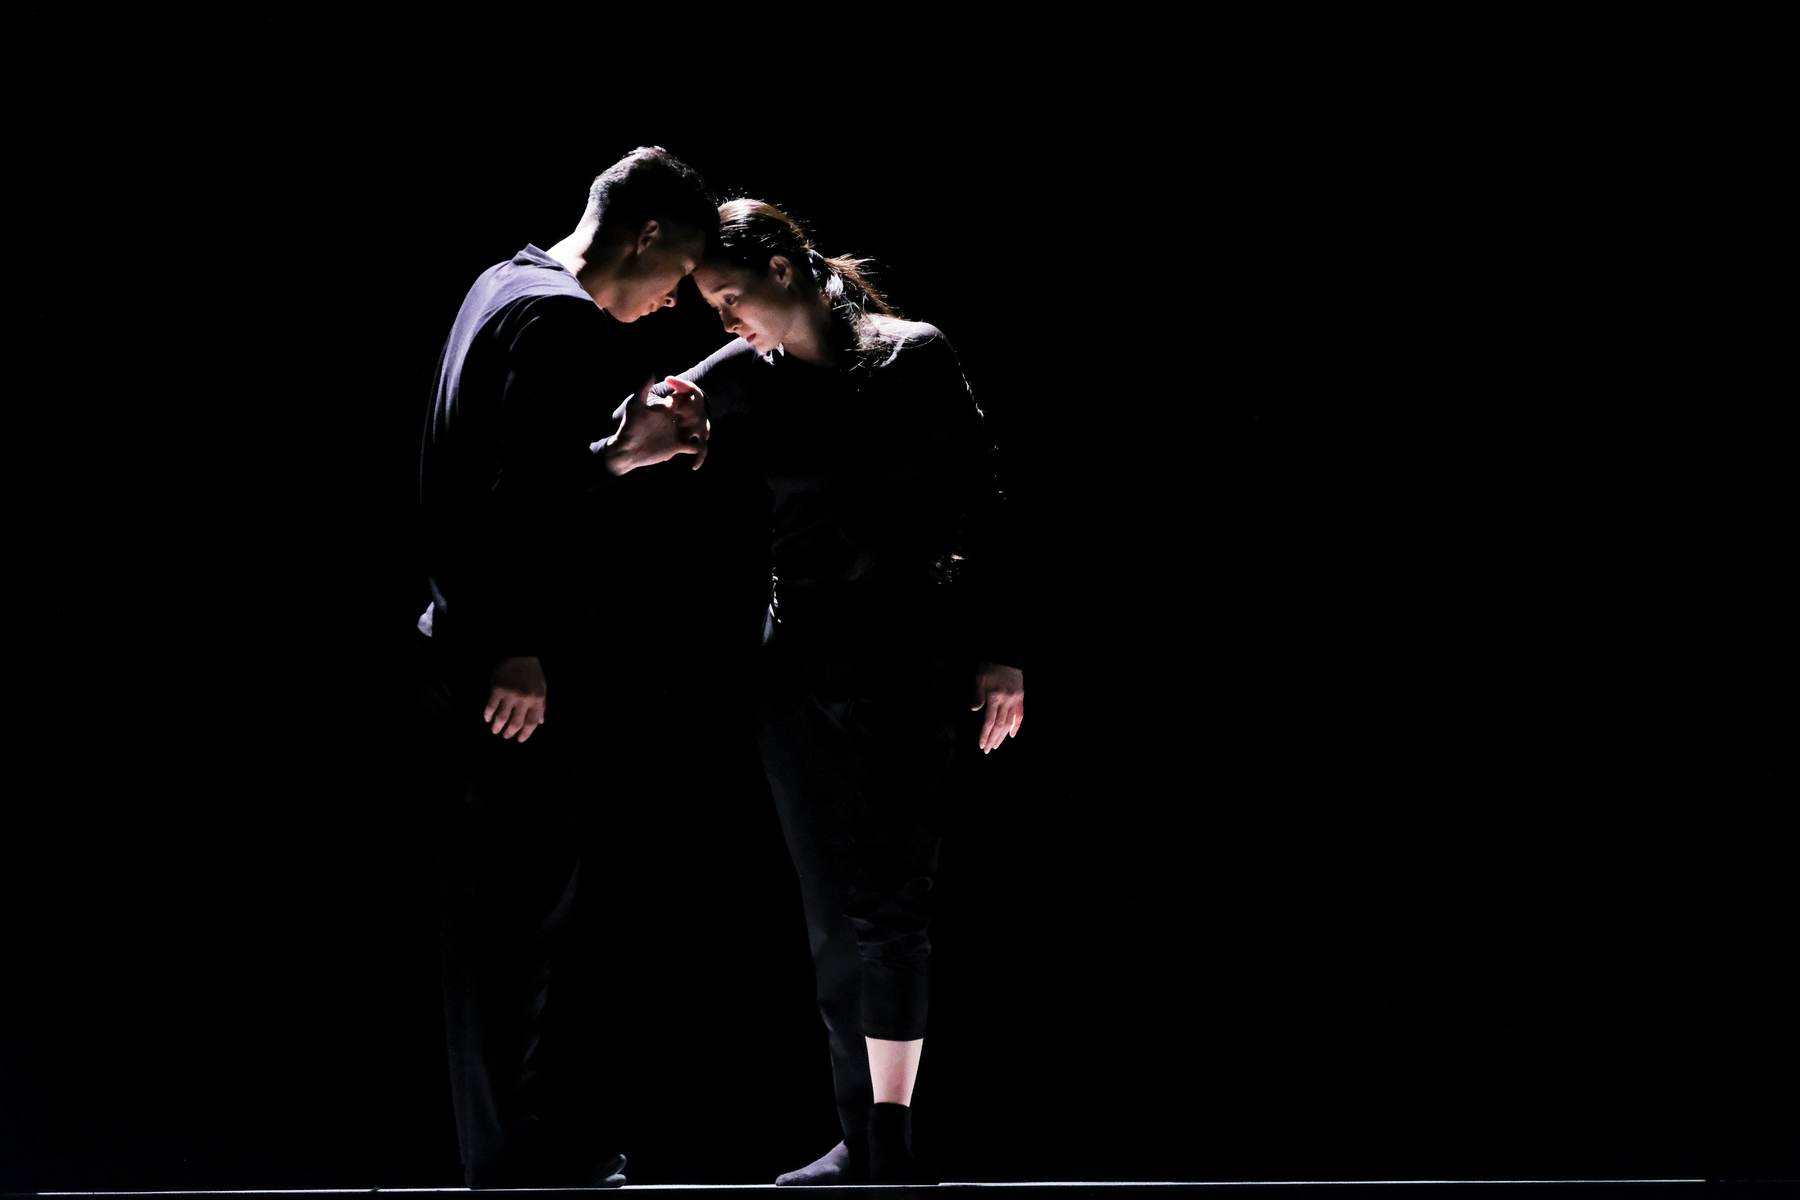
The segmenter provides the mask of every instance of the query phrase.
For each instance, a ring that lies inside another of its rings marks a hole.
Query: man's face
[[[608,308],[609,314],[623,322],[629,323],[676,303],[676,295],[681,279],[694,270],[704,246],[704,233],[676,223],[653,221],[646,222],[638,237],[634,251],[621,275],[620,295]]]

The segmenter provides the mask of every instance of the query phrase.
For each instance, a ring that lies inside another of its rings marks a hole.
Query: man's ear
[[[637,252],[641,254],[661,232],[661,227],[658,221],[654,219],[648,219],[641,228],[636,243]]]

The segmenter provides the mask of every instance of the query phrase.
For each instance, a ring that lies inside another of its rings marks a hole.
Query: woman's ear
[[[791,288],[793,279],[792,263],[785,255],[773,255],[770,260],[770,271],[773,278],[779,286]]]

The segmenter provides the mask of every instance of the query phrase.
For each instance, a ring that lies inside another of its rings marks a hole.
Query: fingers
[[[527,741],[538,726],[545,722],[547,706],[545,698],[524,695],[503,687],[495,687],[484,710],[483,720],[489,724],[491,732],[506,739],[516,738],[521,743]]]
[[[1007,697],[1006,702],[1000,706],[1001,712],[999,718],[995,723],[995,732],[992,742],[992,748],[997,748],[1004,743],[1006,738],[1015,737],[1022,726],[1022,697]]]
[[[676,444],[672,453],[697,455],[696,460],[691,466],[697,470],[704,461],[707,452],[708,440],[704,427],[691,424],[684,425],[677,416],[673,431]]]
[[[511,718],[513,709],[518,705],[521,697],[508,689],[496,687],[491,694],[484,712],[484,720],[490,722],[492,733],[499,734]]]
[[[988,753],[1000,743],[1002,730],[999,704],[990,703],[978,743],[983,753]]]
[[[670,399],[699,410],[705,425],[705,433],[710,434],[710,406],[703,390],[686,380],[671,376],[665,379],[664,383],[672,389]]]
[[[1001,726],[1001,711],[1004,698],[1001,694],[989,690],[983,680],[977,679],[977,697],[979,701],[974,707],[975,711],[986,707],[986,715],[983,721],[978,738],[978,747],[985,755],[999,742],[999,730]]]
[[[521,744],[528,740],[542,722],[544,702],[541,698],[530,698],[520,705],[514,722],[509,724],[504,736],[509,739],[516,733]]]
[[[1007,737],[1016,737],[1023,724],[1023,694],[1011,694],[997,690],[983,694],[978,691],[978,701],[970,711],[978,711],[985,706],[988,710],[978,740],[978,746],[985,755],[1000,746]]]
[[[1023,724],[1023,673],[1015,667],[991,662],[981,662],[975,680],[975,701],[972,711],[987,707],[988,714],[982,728],[980,745],[984,754],[1001,745],[1006,738],[1016,736]]]
[[[642,393],[648,406],[688,409],[704,408],[706,401],[704,392],[687,381],[671,376],[661,382],[672,390],[665,396],[648,395],[648,391],[654,384],[646,384]]]
[[[635,398],[645,409],[660,409],[678,421],[685,417],[689,422],[697,424],[705,421],[709,413],[704,392],[685,381],[670,377],[665,383],[672,386],[668,395],[657,395],[650,392],[655,383],[648,383],[637,394]]]
[[[991,733],[996,717],[997,705],[989,702],[993,699],[984,687],[982,680],[978,677],[976,681],[975,702],[971,707],[971,711],[980,711],[985,706],[988,710],[977,740],[978,747],[984,754],[988,752]]]
[[[648,406],[662,408],[671,419],[674,447],[668,452],[695,455],[691,468],[698,470],[705,460],[710,433],[711,423],[706,413],[704,392],[686,380],[671,376],[662,381],[672,389],[667,397],[650,397],[646,402]]]

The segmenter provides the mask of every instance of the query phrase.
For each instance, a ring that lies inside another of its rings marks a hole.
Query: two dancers
[[[623,1184],[623,1158],[556,1124],[539,1095],[538,1028],[550,982],[549,958],[574,902],[584,814],[606,785],[594,768],[598,671],[574,633],[580,598],[568,572],[586,497],[629,470],[684,454],[703,462],[714,421],[754,463],[770,489],[773,577],[759,690],[757,743],[800,881],[833,1069],[843,1140],[779,1185],[934,1181],[911,1151],[910,1103],[923,1045],[928,995],[930,893],[941,834],[941,799],[962,712],[979,711],[979,748],[991,752],[1023,724],[1023,678],[1004,499],[994,479],[982,419],[943,332],[896,315],[855,258],[824,256],[798,224],[768,204],[742,199],[714,209],[697,174],[664,151],[646,147],[600,176],[578,230],[546,252],[529,247],[476,282],[445,348],[421,464],[421,503],[434,602],[422,621],[425,702],[441,824],[446,1014],[459,1139],[470,1186]],[[646,393],[607,375],[616,326],[670,305],[688,272],[734,340],[700,364]],[[593,395],[633,395],[609,417]]]

